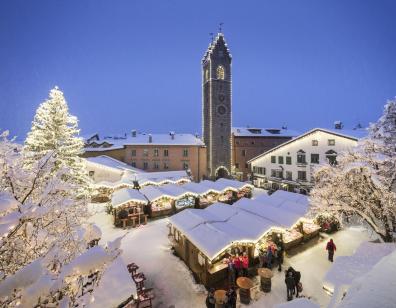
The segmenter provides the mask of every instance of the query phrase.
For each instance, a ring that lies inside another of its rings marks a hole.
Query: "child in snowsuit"
[[[336,246],[331,238],[330,241],[327,243],[326,248],[327,252],[328,250],[328,259],[330,262],[334,262],[333,261],[334,252],[336,251]]]

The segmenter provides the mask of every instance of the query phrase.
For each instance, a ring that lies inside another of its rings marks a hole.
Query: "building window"
[[[258,168],[257,173],[258,173],[262,175],[265,175],[266,173],[266,169],[263,167],[258,167],[257,170]]]
[[[143,162],[143,168],[144,170],[148,169],[148,162]]]
[[[209,71],[207,68],[205,71],[205,80],[207,81],[209,78]]]
[[[320,163],[319,162],[319,154],[311,154],[311,163],[316,164]]]
[[[155,148],[157,149],[154,149],[154,157],[158,157],[159,155],[159,149]]]
[[[169,155],[168,149],[164,149],[164,157],[168,157]]]
[[[302,181],[306,181],[306,171],[298,171],[298,180]]]
[[[335,146],[335,139],[328,139],[328,146]]]
[[[136,149],[132,149],[131,151],[131,155],[132,157],[136,157]]]
[[[168,170],[169,168],[169,164],[166,162],[164,162],[164,170]]]
[[[143,149],[143,156],[147,157],[148,155],[148,149]]]
[[[318,146],[318,140],[312,140],[312,146]]]
[[[271,156],[271,163],[276,163],[276,156]]]
[[[283,164],[284,162],[283,156],[278,156],[278,162],[279,164]]]
[[[240,144],[239,141],[236,141],[236,144],[239,145]]]
[[[250,143],[253,145],[256,143],[253,141]]]
[[[221,138],[221,143],[224,144],[224,136],[219,137]]]
[[[292,181],[292,172],[290,171],[286,171],[286,180]]]
[[[93,171],[89,171],[89,177],[93,177],[95,172]]]
[[[248,169],[249,168],[248,163],[245,163],[245,168]]]
[[[239,167],[239,163],[235,163],[235,168],[238,169]],[[254,166],[254,168],[255,168],[255,167]]]
[[[337,163],[337,159],[336,161],[337,156],[337,152],[333,151],[334,150],[330,150],[325,153],[326,154],[326,158],[329,164],[332,165],[336,165]]]
[[[189,165],[188,162],[183,162],[183,170],[185,170],[189,169]]]
[[[223,66],[219,65],[216,70],[217,79],[219,79],[224,80],[225,78],[225,71]]]
[[[154,162],[153,166],[155,170],[156,169],[159,169],[159,162]]]
[[[292,160],[291,156],[286,156],[286,163],[287,165],[291,165],[292,164]]]
[[[188,149],[183,149],[183,157],[188,157]]]
[[[271,170],[271,177],[276,177],[276,170],[272,169]]]
[[[242,150],[241,154],[242,152],[242,156],[244,156],[245,158],[246,154],[246,150]]]
[[[297,163],[300,164],[306,164],[306,159],[305,152],[303,150],[299,150],[297,153]]]
[[[132,161],[131,164],[132,167],[136,167],[136,162],[134,161]]]

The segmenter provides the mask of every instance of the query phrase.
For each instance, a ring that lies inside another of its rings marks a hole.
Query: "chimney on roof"
[[[149,143],[152,143],[152,135],[150,134],[148,135],[149,139]]]
[[[198,140],[199,138],[199,134],[197,133],[195,133],[195,136]]]
[[[342,129],[343,127],[343,123],[340,121],[335,121],[334,124],[334,128],[337,129]]]
[[[172,140],[174,140],[175,136],[175,132],[173,131],[169,132],[170,135]]]
[[[136,130],[132,130],[131,133],[132,137],[136,137],[137,135],[137,131]]]

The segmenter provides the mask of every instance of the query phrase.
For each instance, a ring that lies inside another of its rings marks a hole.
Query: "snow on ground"
[[[113,226],[113,217],[100,210],[90,219],[101,227],[103,236],[101,240],[103,244],[125,234],[121,244],[122,258],[126,264],[134,262],[140,267],[139,271],[143,271],[147,278],[146,287],[154,287],[156,296],[153,307],[173,307],[177,308],[192,307],[204,307],[206,293],[202,286],[195,284],[191,274],[183,262],[173,255],[171,251],[171,246],[167,237],[168,231],[166,218],[150,222],[146,225],[135,229],[124,230]],[[300,271],[302,276],[301,280],[304,289],[303,294],[322,307],[326,307],[330,300],[330,296],[322,289],[324,276],[331,266],[324,248],[328,239],[325,234],[323,238],[317,238],[289,252],[285,259],[283,270],[290,266]],[[373,240],[365,229],[358,227],[349,227],[332,235],[333,240],[337,246],[335,257],[352,254],[357,247],[364,241]],[[269,294],[258,292],[258,300],[251,303],[250,307],[271,307],[286,302],[286,289],[284,281],[284,273],[273,269],[272,290]],[[97,209],[103,205],[96,205]]]

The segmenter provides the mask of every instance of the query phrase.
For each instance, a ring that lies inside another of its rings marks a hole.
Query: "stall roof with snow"
[[[122,171],[127,170],[134,173],[138,172],[141,173],[146,173],[142,170],[137,168],[132,167],[125,163],[113,158],[106,155],[100,155],[100,156],[84,158],[89,163],[95,164],[104,167],[115,169]]]
[[[111,203],[112,203],[112,207],[115,208],[122,206],[130,202],[133,202],[147,204],[148,202],[144,195],[142,193],[135,189],[128,188],[125,188],[118,190],[113,193]]]
[[[170,223],[177,229],[183,233],[197,248],[211,260],[214,259],[226,249],[234,243],[240,242],[247,243],[256,243],[268,232],[273,228],[288,228],[293,226],[300,217],[281,208],[277,208],[273,206],[266,206],[257,201],[243,198],[232,205],[228,205],[221,203],[216,203],[202,210],[192,209],[187,209],[169,218]]]

